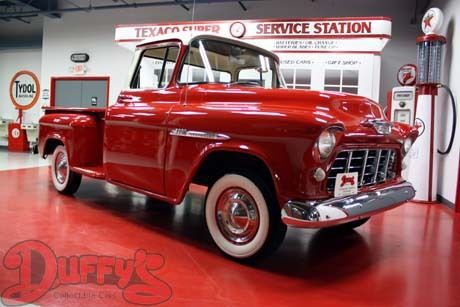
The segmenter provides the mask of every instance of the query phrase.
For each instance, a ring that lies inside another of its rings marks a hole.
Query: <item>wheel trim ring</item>
[[[59,184],[63,184],[66,182],[68,175],[68,163],[66,154],[62,152],[59,152],[56,157],[55,162],[55,177],[57,181]]]
[[[239,187],[230,187],[222,192],[217,199],[215,210],[215,217],[218,228],[225,239],[233,244],[242,245],[249,243],[254,239],[258,231],[260,223],[260,214],[256,202],[249,192]]]

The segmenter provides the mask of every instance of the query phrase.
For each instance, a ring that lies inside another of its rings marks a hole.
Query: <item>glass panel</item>
[[[340,91],[340,87],[334,86],[325,86],[324,89],[326,91],[334,91],[338,92]]]
[[[331,85],[340,85],[341,71],[339,70],[326,69],[325,72],[325,80],[324,84]]]
[[[179,47],[169,47],[168,50],[168,56],[165,67],[165,71],[163,75],[162,84],[161,82],[161,87],[164,87],[168,85],[171,80],[173,71],[175,66],[179,51]]]
[[[205,81],[205,73],[204,68],[192,67],[191,66],[192,75],[192,79],[188,81],[191,82],[201,82]]]
[[[245,70],[241,70],[238,76],[238,82],[251,82],[257,84],[259,84],[264,87],[270,87],[272,82],[272,75],[271,71],[267,72],[268,73],[263,73],[254,69],[243,69]]]
[[[131,88],[152,89],[162,88],[167,86],[171,78],[175,63],[177,59],[179,48],[177,47],[164,47],[160,48],[148,49],[143,53],[138,67],[131,84]],[[167,58],[166,64],[163,65],[166,54]],[[162,82],[160,83],[160,78],[162,78]],[[164,73],[162,73],[164,69]]]
[[[342,92],[345,92],[354,94],[358,94],[358,88],[356,87],[342,87]]]
[[[285,80],[287,84],[293,84],[294,82],[294,69],[281,69],[281,71]]]
[[[259,85],[267,87],[281,87],[278,77],[278,69],[277,64],[274,59],[267,54],[246,47],[215,40],[201,40],[192,42],[189,48],[189,52],[187,56],[179,78],[180,82],[201,82],[238,83],[252,85]],[[203,78],[198,78],[197,75],[190,77],[191,66],[194,72],[197,69],[201,70],[200,75]]]
[[[205,71],[203,62],[199,52],[198,48],[191,46],[188,53],[181,71],[181,74],[179,79],[181,83],[186,83],[205,82]]]
[[[311,84],[311,70],[309,69],[297,69],[296,72],[296,84]]]
[[[358,86],[358,81],[359,71],[357,70],[343,70],[343,74],[342,85],[351,85]]]

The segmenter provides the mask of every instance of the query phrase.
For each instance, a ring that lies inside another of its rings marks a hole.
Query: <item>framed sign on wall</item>
[[[9,91],[10,98],[12,102],[16,109],[24,111],[32,108],[37,102],[39,98],[40,94],[40,85],[38,77],[34,73],[30,71],[25,70],[21,70],[16,73],[12,78],[10,82]]]

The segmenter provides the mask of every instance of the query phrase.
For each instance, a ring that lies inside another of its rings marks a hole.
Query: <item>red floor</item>
[[[0,255],[3,259],[6,252],[19,241],[35,239],[46,243],[57,256],[87,255],[110,256],[132,259],[136,250],[140,248],[148,252],[161,254],[165,260],[164,265],[153,273],[157,278],[159,300],[171,295],[165,306],[405,306],[460,306],[460,216],[439,205],[408,204],[374,218],[355,232],[342,233],[323,231],[290,229],[282,246],[273,256],[252,266],[236,263],[222,256],[206,233],[200,196],[189,195],[185,205],[172,207],[95,180],[85,180],[75,198],[61,196],[54,191],[48,179],[49,168],[39,168],[0,172]],[[124,297],[132,292],[116,288],[113,277],[104,279],[106,286],[80,282],[74,285],[61,285],[48,292],[33,304],[61,306],[128,305]],[[0,291],[18,283],[19,270],[8,270],[0,262]],[[41,274],[39,270],[33,270],[32,280]],[[43,267],[43,262],[38,261],[35,267]]]

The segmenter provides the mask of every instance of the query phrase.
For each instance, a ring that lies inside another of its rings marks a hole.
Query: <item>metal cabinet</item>
[[[108,99],[109,79],[106,77],[70,77],[68,78],[62,77],[52,78],[51,97],[51,105],[59,107],[73,107],[96,108],[105,108],[108,104]]]

